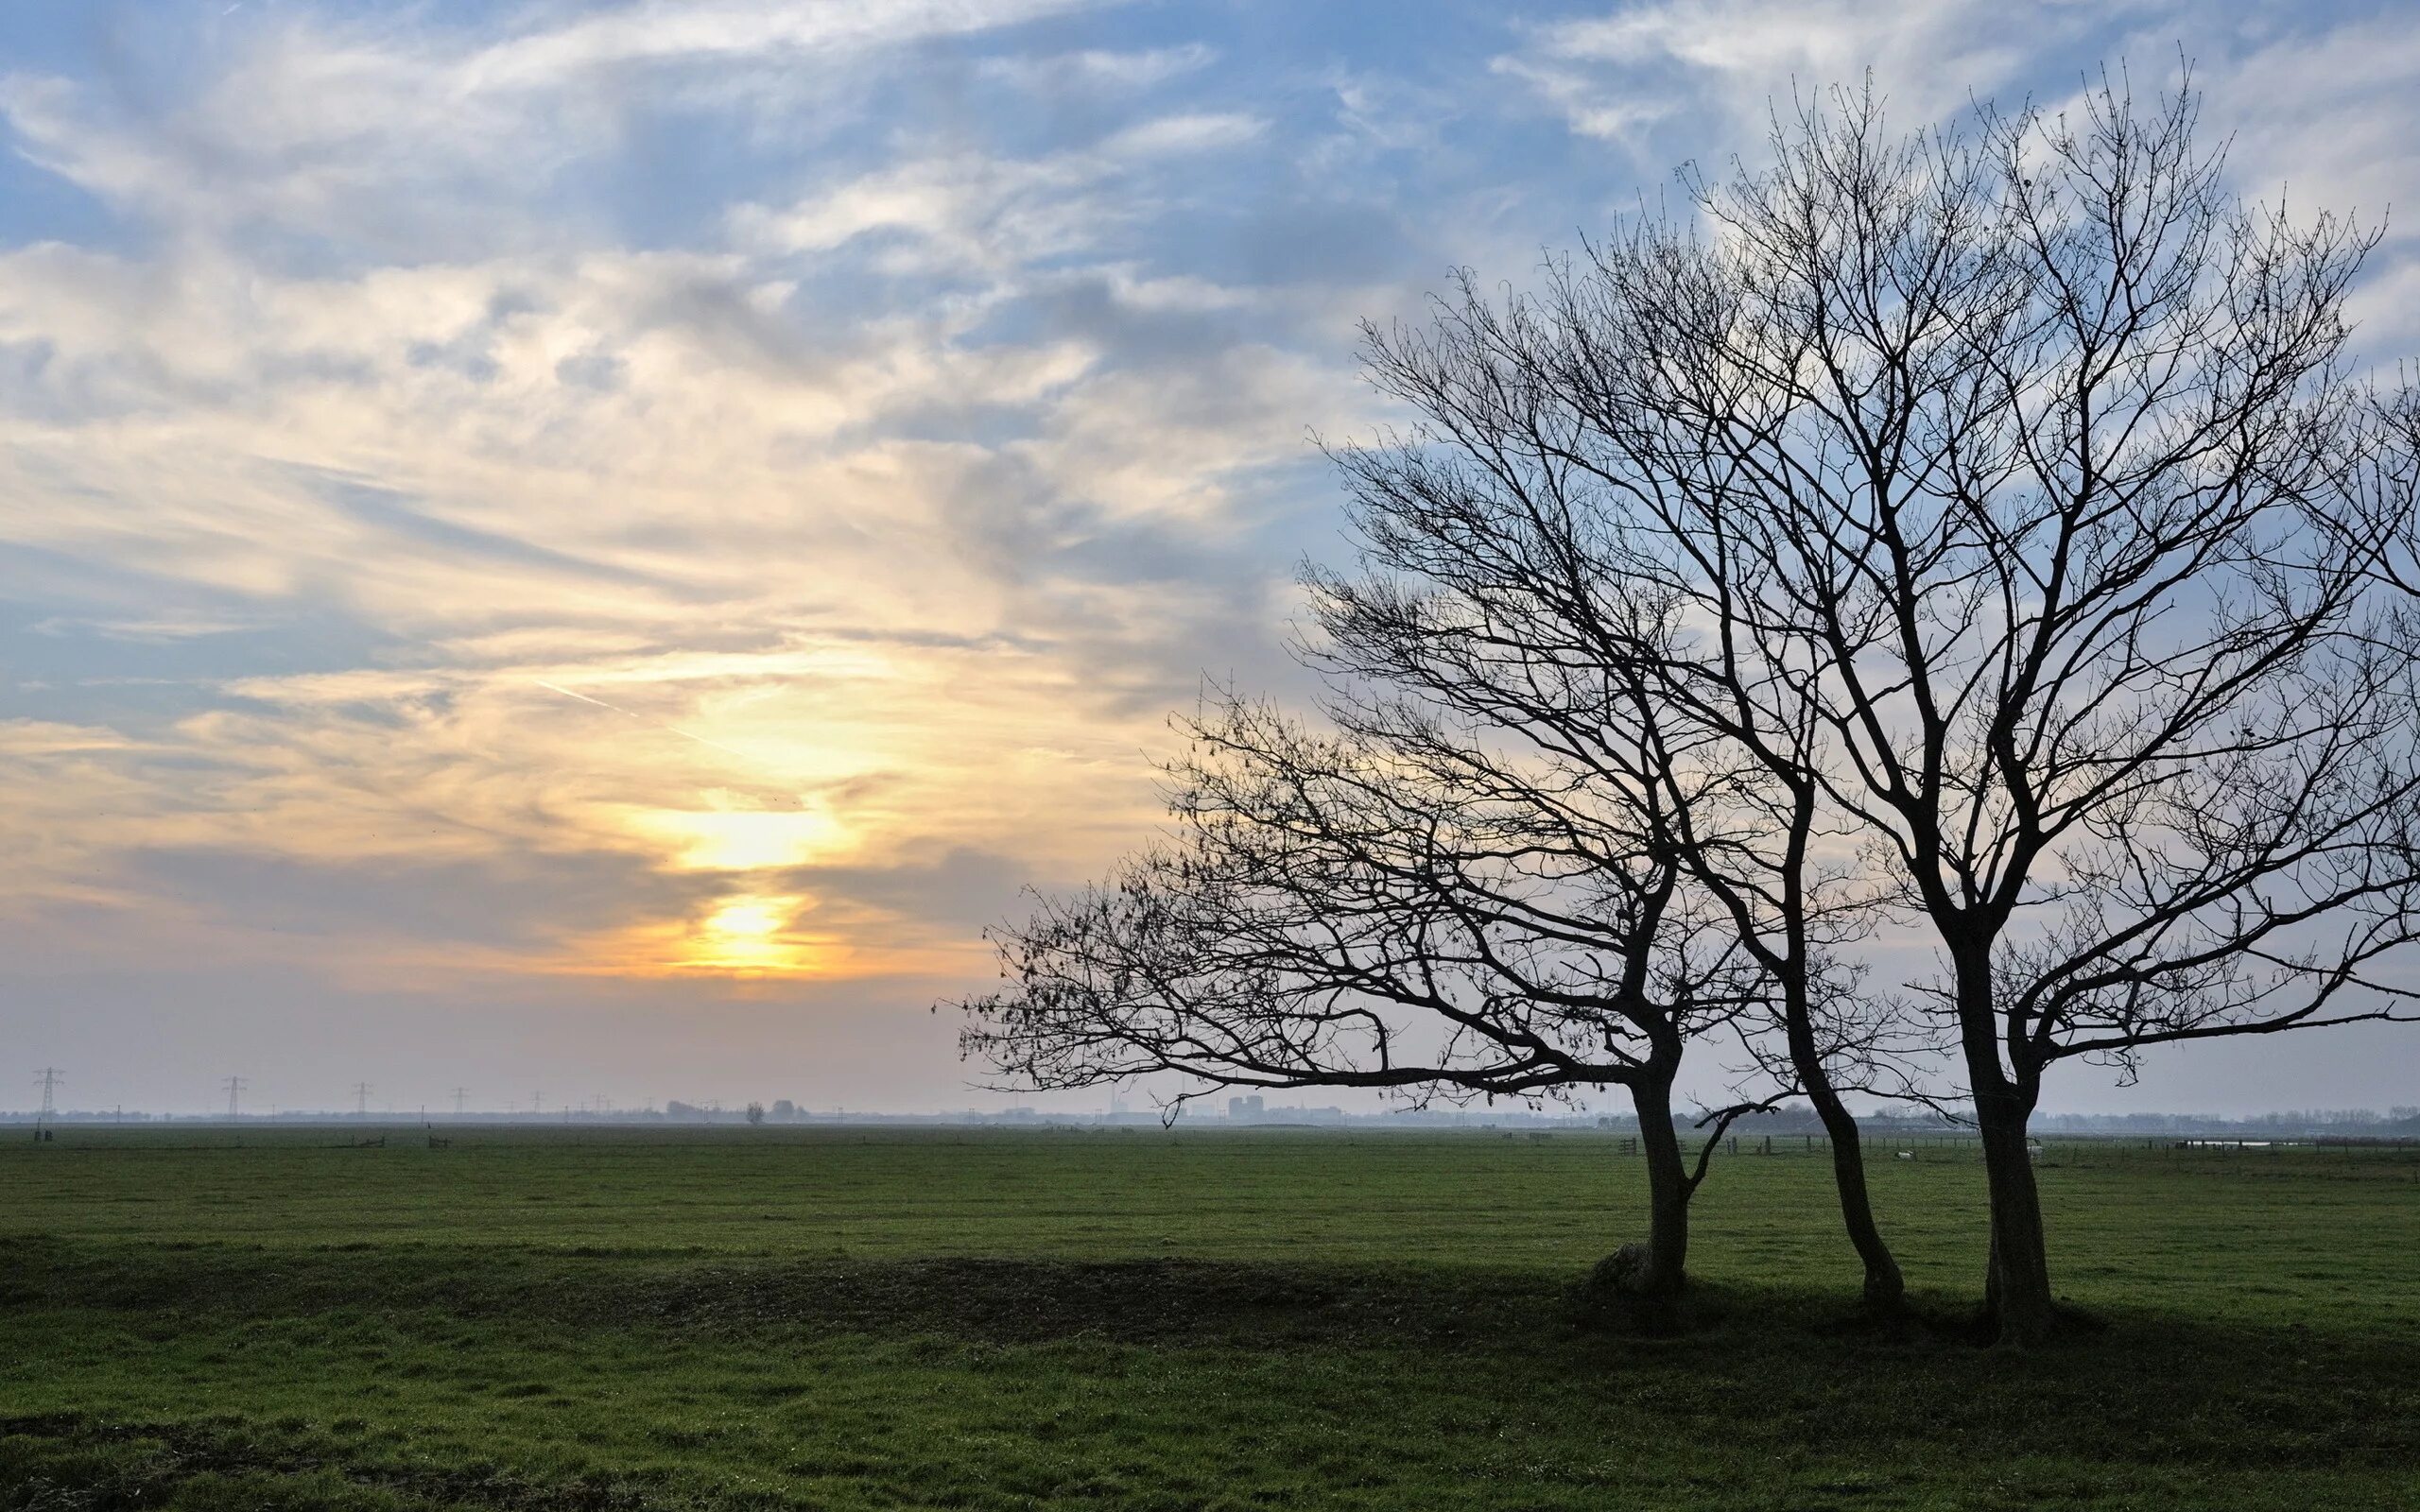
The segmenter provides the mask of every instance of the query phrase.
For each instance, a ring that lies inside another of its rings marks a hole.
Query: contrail
[[[742,760],[752,760],[747,754],[716,741],[673,725],[651,719],[598,698],[537,679],[531,679],[536,685],[567,697],[605,709],[650,728],[668,731],[697,743],[727,753]]]

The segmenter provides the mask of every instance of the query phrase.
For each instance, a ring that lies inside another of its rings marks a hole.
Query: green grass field
[[[2055,1146],[2042,1173],[2061,1289],[2111,1325],[2101,1334],[2030,1355],[1992,1354],[1928,1329],[1886,1338],[1844,1327],[1857,1273],[1834,1228],[1824,1160],[1797,1152],[1721,1160],[1699,1201],[1697,1328],[1681,1337],[1641,1338],[1591,1322],[1568,1284],[1636,1227],[1642,1182],[1604,1137],[1472,1134],[464,1131],[440,1150],[399,1131],[384,1148],[338,1148],[350,1131],[69,1131],[53,1144],[0,1144],[0,1508],[1376,1507],[1585,1508],[2420,1507],[2420,1166],[2408,1152],[2191,1154],[2112,1145]],[[1874,1171],[1878,1205],[1924,1309],[1945,1322],[1974,1301],[1981,1265],[1979,1167],[1946,1151],[1902,1162],[1884,1151]]]

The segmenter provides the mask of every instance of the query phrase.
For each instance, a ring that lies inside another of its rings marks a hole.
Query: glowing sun
[[[804,970],[810,965],[804,943],[791,935],[789,926],[804,899],[748,894],[727,899],[698,923],[683,965],[692,969],[747,972],[790,972]]]

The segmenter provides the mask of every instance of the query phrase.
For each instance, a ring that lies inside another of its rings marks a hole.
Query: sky
[[[35,1069],[60,1067],[65,1106],[205,1109],[239,1074],[252,1108],[435,1106],[514,1108],[788,1097],[814,1108],[988,1108],[934,1002],[991,979],[982,926],[1017,913],[1020,888],[1071,885],[1155,829],[1152,759],[1207,676],[1296,699],[1305,685],[1283,653],[1303,559],[1341,560],[1337,489],[1311,443],[1389,420],[1355,375],[1356,322],[1411,315],[1458,265],[1510,282],[1669,186],[1676,166],[1755,150],[1772,102],[1872,73],[1899,125],[1948,117],[1975,96],[2056,105],[2105,62],[2161,84],[2188,59],[2244,193],[2394,219],[2354,303],[2365,362],[2419,352],[2420,34],[2402,4],[1698,0],[1573,5],[1348,0],[685,0],[676,3],[13,0],[0,10],[0,1108],[32,1106]],[[2231,1110],[2420,1103],[2413,1040],[2367,1031],[2198,1048],[2156,1060],[2138,1089],[2069,1069],[2046,1107]]]

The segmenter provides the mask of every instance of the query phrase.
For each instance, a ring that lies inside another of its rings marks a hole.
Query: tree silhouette
[[[1688,1206],[1722,1128],[1766,1097],[1714,1111],[1694,1166],[1685,1160],[1673,1121],[1673,1084],[1690,1042],[1738,1026],[1766,996],[1767,985],[1672,854],[1667,794],[1685,782],[1649,770],[1661,756],[1613,699],[1603,707],[1599,759],[1623,765],[1629,781],[1611,784],[1503,724],[1478,730],[1410,700],[1339,704],[1340,728],[1320,732],[1264,705],[1224,698],[1190,723],[1191,751],[1172,768],[1176,836],[1129,860],[1110,881],[1068,899],[1046,901],[1027,923],[997,933],[1008,988],[969,1001],[962,1047],[1020,1086],[1066,1089],[1173,1072],[1190,1088],[1323,1086],[1390,1090],[1418,1098],[1557,1098],[1581,1088],[1624,1087],[1637,1111],[1651,1189],[1650,1236],[1613,1270],[1623,1289],[1664,1297],[1685,1278]]]
[[[1485,295],[1466,273],[1426,327],[1366,332],[1369,374],[1416,417],[1411,428],[1332,451],[1350,488],[1360,568],[1309,576],[1333,737],[1232,702],[1196,728],[1196,757],[1179,769],[1180,841],[1004,941],[1014,989],[977,1003],[967,1048],[1035,1081],[1184,1069],[1203,1077],[1519,1092],[1599,1081],[1630,1087],[1645,1125],[1690,1035],[1727,1029],[1810,1098],[1833,1134],[1841,1211],[1877,1302],[1899,1296],[1840,1089],[1876,1086],[1926,1022],[1962,1072],[1990,1180],[1990,1308],[2003,1342],[2030,1343],[2058,1329],[2026,1128],[2049,1067],[2076,1058],[2134,1070],[2157,1044],[2415,1016],[2420,1001],[2377,969],[2420,933],[2420,400],[2351,374],[2343,301],[2376,233],[2335,217],[2251,209],[2224,190],[2220,156],[2196,149],[2190,85],[2146,107],[2106,78],[2063,117],[1979,109],[1970,129],[1891,136],[1871,90],[1776,122],[1771,163],[1718,181],[1685,173],[1686,214],[1644,213],[1523,294]],[[1875,923],[1920,924],[1937,974],[1873,994]],[[1676,1285],[1686,1186],[1674,1152],[1656,1151],[1658,1285]],[[1449,1026],[1416,1055],[1376,1003]]]
[[[2127,1070],[2153,1044],[2411,1016],[2414,1002],[2373,969],[2420,930],[2420,693],[2415,687],[2412,397],[2358,384],[2345,366],[2344,294],[2375,235],[2326,215],[2301,223],[2229,198],[2216,156],[2196,152],[2189,88],[2143,110],[2106,80],[2066,118],[1982,112],[1974,130],[1889,138],[1871,93],[1780,123],[1772,165],[1719,184],[1689,175],[1690,216],[1643,215],[1581,259],[1549,266],[1541,294],[1486,299],[1466,277],[1426,331],[1373,333],[1374,371],[1422,416],[1415,434],[1350,453],[1365,524],[1407,559],[1447,559],[1499,585],[1522,612],[1500,640],[1652,679],[1662,725],[1703,730],[1742,776],[1737,801],[1681,810],[1721,819],[1678,847],[1776,981],[1809,985],[1784,1017],[1820,1038],[1827,1014],[1797,941],[1837,907],[1885,906],[1927,927],[1941,976],[1916,985],[1962,1065],[1989,1171],[1993,1244],[1988,1287],[2001,1338],[2024,1343],[2057,1328],[2025,1127],[2050,1065],[2092,1057]]]

